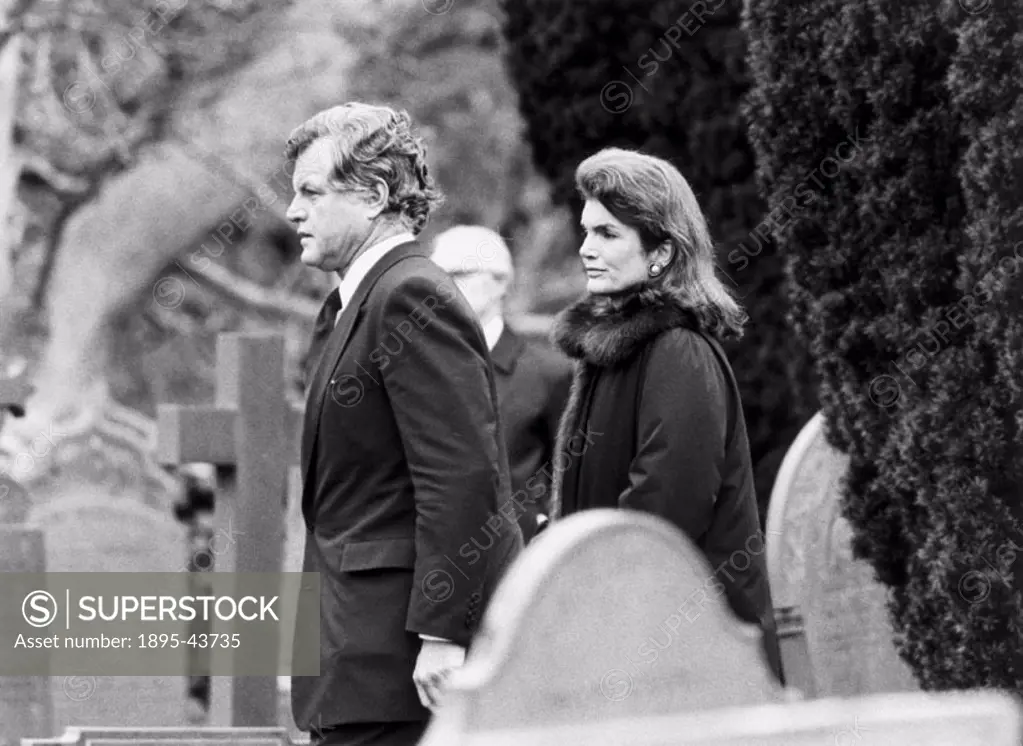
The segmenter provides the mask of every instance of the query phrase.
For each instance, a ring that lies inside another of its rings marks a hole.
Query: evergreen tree
[[[1023,413],[1020,380],[1023,328],[1020,323],[1023,249],[1023,7],[1019,0],[945,1],[941,21],[956,32],[957,47],[947,77],[951,106],[960,124],[965,148],[957,168],[966,210],[956,302],[942,312],[943,320],[954,330],[960,325],[964,343],[938,358],[931,377],[933,390],[913,423],[920,448],[907,453],[921,460],[909,473],[928,520],[909,569],[910,584],[901,613],[906,655],[929,688],[995,687],[1023,691],[1023,653],[1020,649],[1019,619],[1023,618],[1023,566],[1021,424]]]
[[[851,457],[843,494],[843,512],[854,527],[854,555],[868,560],[892,591],[890,605],[898,649],[926,689],[998,685],[1017,689],[1019,597],[1012,587],[1014,535],[1018,477],[1013,456],[1020,389],[1010,384],[1021,339],[1014,305],[1020,286],[1003,261],[1019,235],[1020,157],[1019,80],[1019,49],[1012,49],[1013,10],[970,13],[970,3],[946,2],[941,15],[928,0],[817,1],[748,0],[745,21],[755,82],[747,102],[761,185],[772,211],[786,211],[792,219],[772,225],[774,237],[791,264],[793,320],[815,356],[828,440]]]
[[[509,0],[504,3],[508,67],[519,95],[519,104],[536,167],[551,180],[558,202],[580,209],[572,181],[577,163],[601,148],[611,146],[634,148],[669,160],[681,170],[697,194],[719,248],[719,263],[751,317],[745,337],[727,349],[740,385],[754,463],[758,465],[757,491],[763,513],[781,456],[816,407],[808,355],[786,323],[783,265],[761,224],[768,215],[756,187],[754,159],[740,111],[741,98],[749,86],[739,0],[698,0],[690,3],[661,0],[597,0],[584,4],[563,3],[559,0]]]

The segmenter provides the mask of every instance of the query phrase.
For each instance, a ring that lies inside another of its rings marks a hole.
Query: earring
[[[656,277],[661,273],[662,269],[661,265],[657,263],[654,263],[649,266],[648,270],[650,277]]]

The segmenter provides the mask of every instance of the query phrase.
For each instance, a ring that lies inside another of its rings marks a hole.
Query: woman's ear
[[[666,240],[657,246],[652,254],[651,259],[662,267],[666,267],[670,264],[674,257],[675,249],[671,242]]]

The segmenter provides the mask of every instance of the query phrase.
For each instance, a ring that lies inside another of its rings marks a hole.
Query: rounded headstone
[[[185,530],[170,513],[153,510],[137,499],[111,497],[92,485],[83,485],[77,493],[55,495],[32,511],[27,522],[46,531],[46,569],[51,572],[156,572],[177,573],[185,570],[187,546]],[[180,676],[113,676],[100,674],[93,676],[53,675],[50,680],[54,705],[55,733],[69,726],[180,726],[185,724],[185,678]]]
[[[771,672],[763,652],[760,629],[735,618],[705,556],[674,526],[661,518],[636,511],[600,509],[581,512],[556,522],[528,546],[509,569],[496,590],[463,667],[450,679],[451,706],[442,708],[423,744],[457,742],[458,733],[512,730],[527,723],[534,728],[584,722],[592,723],[785,700],[786,694]]]
[[[822,697],[919,690],[909,667],[899,658],[893,643],[893,632],[886,608],[887,589],[876,581],[870,564],[853,558],[851,547],[852,528],[841,514],[841,490],[850,459],[825,442],[822,413],[817,413],[803,428],[783,462],[771,498],[768,517],[767,562],[775,610],[799,621],[804,634],[816,696]]]

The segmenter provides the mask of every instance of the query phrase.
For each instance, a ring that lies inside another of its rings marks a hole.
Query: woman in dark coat
[[[553,339],[576,363],[569,401],[559,427],[557,453],[563,453],[554,477],[552,519],[592,508],[626,508],[652,513],[676,525],[705,553],[737,617],[763,627],[772,665],[777,672],[773,616],[747,436],[737,383],[719,341],[741,335],[746,315],[715,274],[713,245],[700,207],[686,180],[669,162],[639,153],[610,147],[581,162],[576,173],[576,186],[585,202],[581,221],[586,237],[579,251],[587,277],[587,294],[558,316]]]

